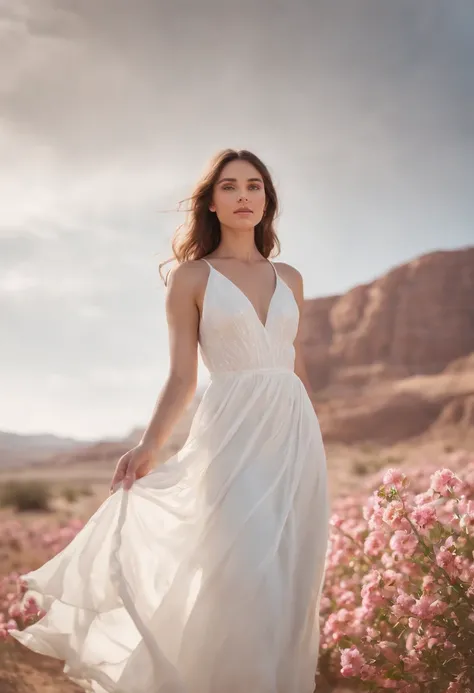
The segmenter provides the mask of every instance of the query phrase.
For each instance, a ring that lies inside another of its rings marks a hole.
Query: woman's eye
[[[225,190],[232,189],[234,186],[228,184],[228,185],[223,186],[222,189]],[[254,188],[258,190],[261,187],[257,184],[253,184],[249,187]]]

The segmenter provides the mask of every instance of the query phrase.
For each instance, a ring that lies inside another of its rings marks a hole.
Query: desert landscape
[[[429,490],[452,502],[455,494],[465,522],[453,529],[452,520],[439,516],[438,521],[451,531],[462,531],[463,567],[456,580],[471,585],[464,599],[474,601],[474,569],[467,557],[474,538],[474,325],[474,246],[458,250],[432,252],[399,266],[370,283],[354,287],[344,295],[307,299],[302,316],[305,358],[312,387],[311,396],[325,440],[335,527],[366,549],[356,553],[360,576],[368,555],[375,564],[381,556],[367,546],[372,509],[360,514],[369,497],[382,484],[402,492],[405,474],[418,495]],[[3,496],[0,511],[0,553],[1,557],[0,620],[0,693],[77,693],[81,690],[63,674],[61,662],[29,652],[8,636],[8,623],[37,615],[33,610],[28,614],[20,610],[17,575],[36,567],[66,544],[107,496],[111,475],[117,459],[140,439],[142,430],[133,430],[120,440],[84,443],[51,435],[25,436],[0,432],[0,488]],[[362,685],[362,664],[346,663],[346,676],[341,675],[340,649],[347,649],[347,659],[357,659],[349,634],[360,636],[353,615],[363,604],[369,566],[359,581],[348,580],[345,596],[336,590],[335,583],[340,584],[350,546],[335,536],[329,561],[322,615],[323,643],[317,691],[354,689]],[[474,627],[461,604],[456,617],[467,638],[457,645],[459,669],[453,671],[461,685],[448,691],[466,691],[462,657],[474,656]],[[159,462],[166,460],[184,444],[201,392],[197,395],[160,454]],[[343,608],[346,630],[334,628],[336,604]],[[451,492],[443,494],[437,471],[449,469],[454,475],[441,477]],[[384,567],[393,571],[398,556],[389,555]],[[406,530],[406,526],[385,523],[395,533]],[[421,636],[421,626],[412,624],[415,639]],[[427,689],[404,688],[409,693]],[[391,542],[390,551],[400,553]],[[394,663],[386,651],[385,660]]]

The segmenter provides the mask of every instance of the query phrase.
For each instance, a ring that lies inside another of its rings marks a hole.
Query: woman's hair
[[[221,237],[220,223],[216,213],[209,210],[209,206],[212,202],[213,189],[224,167],[233,160],[244,160],[253,165],[259,172],[263,179],[266,198],[266,207],[262,220],[255,226],[255,244],[262,255],[267,259],[275,247],[280,253],[280,244],[273,226],[274,220],[278,212],[278,202],[276,192],[270,173],[262,161],[254,154],[247,150],[240,150],[226,149],[217,153],[211,161],[208,170],[197,184],[191,197],[186,199],[191,200],[191,207],[188,211],[189,215],[187,222],[178,227],[171,241],[173,256],[167,260],[159,264],[159,273],[166,286],[168,274],[164,278],[160,269],[167,263],[175,260],[179,263],[186,261],[200,259],[214,251],[219,245]],[[179,230],[185,227],[184,232]]]

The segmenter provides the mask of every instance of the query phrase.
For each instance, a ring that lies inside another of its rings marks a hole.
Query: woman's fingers
[[[129,490],[133,483],[135,479],[136,465],[136,458],[133,453],[128,456],[127,460],[127,464],[123,472],[123,486],[124,490]]]
[[[121,482],[124,490],[129,490],[135,481],[143,476],[149,471],[148,466],[148,458],[142,454],[137,454],[137,451],[131,450],[120,458],[113,477],[110,488],[110,495],[115,491],[114,487]]]
[[[111,482],[109,490],[109,495],[110,495],[114,493],[115,487],[120,481],[120,479],[119,478],[114,476]]]
[[[127,470],[129,457],[125,455],[120,458],[118,462],[111,482],[109,491],[109,495],[113,493],[116,485],[123,481]]]
[[[130,460],[123,478],[123,487],[125,490],[129,490],[133,483],[135,479],[135,470],[134,465],[132,460]]]
[[[111,495],[114,491],[116,486],[122,481],[123,477],[123,475],[117,475],[116,473],[112,479],[110,486],[109,492]]]

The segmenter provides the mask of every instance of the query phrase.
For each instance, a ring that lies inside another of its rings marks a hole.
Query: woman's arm
[[[283,269],[282,276],[293,292],[300,314],[300,318],[303,312],[304,292],[303,278],[300,272],[292,266],[285,263],[278,263]],[[302,329],[302,321],[300,319],[297,334],[294,342],[295,352],[295,372],[303,383],[308,394],[311,399],[311,392],[312,390],[303,357],[301,341]]]
[[[195,300],[202,275],[199,268],[193,263],[182,263],[170,271],[166,297],[166,313],[168,328],[170,359],[169,374],[159,395],[149,424],[140,442],[156,451],[164,445],[185,408],[193,398],[196,390],[198,360],[197,349],[198,343],[199,311]]]
[[[296,278],[294,283],[295,287],[294,291],[300,314],[300,319],[296,338],[294,343],[295,349],[295,372],[303,383],[310,398],[312,390],[303,356],[301,340],[302,330],[302,322],[301,317],[303,313],[304,293],[303,279],[300,273],[295,269]]]

